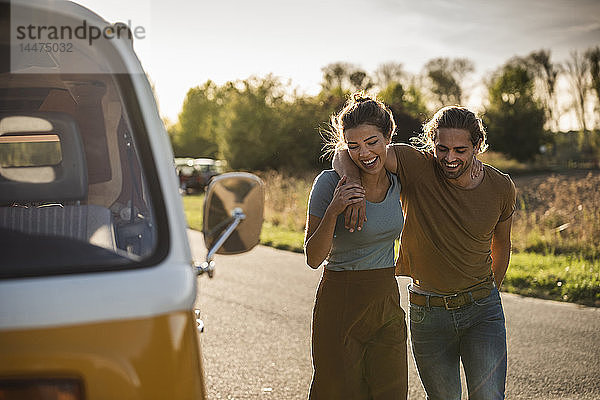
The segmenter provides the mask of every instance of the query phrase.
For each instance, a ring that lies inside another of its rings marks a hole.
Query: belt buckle
[[[443,296],[444,305],[446,310],[455,310],[460,308],[460,306],[450,307],[448,303],[448,300],[453,298],[457,298],[458,296],[458,294],[452,294],[454,295]]]

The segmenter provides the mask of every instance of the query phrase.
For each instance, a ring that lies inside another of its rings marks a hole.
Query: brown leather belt
[[[432,296],[411,292],[409,292],[410,302],[419,306],[440,307],[446,308],[448,310],[457,309],[466,305],[470,304],[474,301],[482,299],[489,296],[491,293],[491,289],[484,287],[468,292],[463,292],[446,296]]]

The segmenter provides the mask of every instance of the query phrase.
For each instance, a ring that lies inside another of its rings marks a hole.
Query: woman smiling
[[[395,129],[395,122],[389,109],[382,103],[361,93],[353,95],[342,110],[332,117],[336,148],[348,148],[349,155],[360,171],[362,186],[352,184],[332,170],[323,171],[315,180],[310,195],[305,238],[306,263],[314,269],[324,264],[323,275],[317,292],[313,315],[312,349],[314,372],[310,392],[310,399],[392,399],[407,398],[406,322],[404,312],[400,306],[399,292],[394,273],[394,242],[400,235],[404,222],[400,201],[400,184],[395,176],[385,171],[386,148]],[[365,199],[368,218],[360,231],[350,233],[345,229],[343,213],[347,206],[359,202]]]

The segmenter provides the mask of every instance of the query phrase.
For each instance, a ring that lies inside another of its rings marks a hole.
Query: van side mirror
[[[260,236],[263,220],[264,198],[264,183],[256,175],[240,172],[224,173],[211,179],[207,188],[204,205],[203,228],[204,239],[208,252],[205,262],[198,266],[198,275],[207,272],[211,278],[214,270],[214,263],[213,259],[215,254],[236,254],[246,252],[250,250],[259,243]]]

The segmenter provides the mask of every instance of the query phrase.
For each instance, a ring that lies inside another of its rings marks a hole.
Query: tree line
[[[316,96],[300,94],[274,76],[252,77],[219,85],[210,80],[188,91],[178,121],[167,128],[177,157],[208,157],[226,159],[231,168],[252,170],[281,169],[296,171],[323,167],[330,162],[323,159],[323,136],[328,134],[330,115],[341,108],[351,92],[362,90],[375,94],[391,108],[398,126],[393,141],[406,143],[420,132],[422,123],[439,107],[451,104],[463,104],[469,93],[468,78],[475,70],[473,62],[464,58],[435,58],[426,63],[419,74],[411,74],[405,71],[401,63],[393,62],[381,64],[371,75],[355,64],[339,62],[322,67],[323,76],[320,91]],[[583,53],[575,52],[563,63],[552,62],[549,50],[535,51],[525,57],[513,57],[483,80],[487,91],[482,116],[488,130],[491,148],[519,161],[529,161],[546,148],[558,149],[565,143],[575,141],[579,150],[587,152],[597,161],[600,154],[600,133],[596,130],[590,131],[588,110],[593,109],[594,126],[600,124],[600,47],[594,47]],[[562,114],[575,110],[580,128],[578,132],[559,133],[559,121]],[[567,108],[558,102],[557,83],[561,75],[570,82],[572,102]]]

